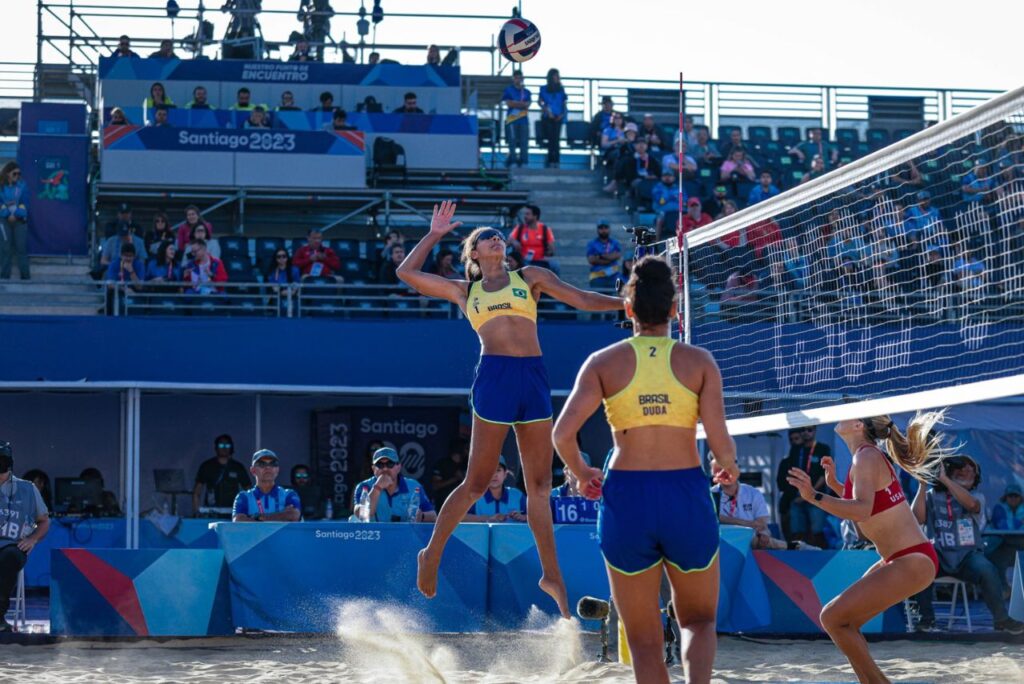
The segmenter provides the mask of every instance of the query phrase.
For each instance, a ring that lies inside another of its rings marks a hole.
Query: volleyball
[[[525,19],[517,17],[509,20],[502,26],[498,39],[500,52],[505,58],[515,62],[525,62],[533,58],[539,50],[541,42],[540,32],[533,23]]]

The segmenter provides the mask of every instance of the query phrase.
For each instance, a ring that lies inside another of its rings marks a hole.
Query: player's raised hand
[[[430,228],[430,232],[439,235],[444,235],[454,230],[462,225],[461,221],[452,221],[457,206],[455,202],[449,200],[445,200],[439,205],[434,205]]]

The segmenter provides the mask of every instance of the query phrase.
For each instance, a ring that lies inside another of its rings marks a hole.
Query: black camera
[[[640,247],[646,247],[654,244],[657,240],[657,236],[656,231],[652,228],[644,226],[625,226],[623,230],[633,236],[632,241]]]

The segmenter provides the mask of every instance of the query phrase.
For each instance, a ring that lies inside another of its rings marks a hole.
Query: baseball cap
[[[693,197],[688,200],[687,205],[688,206],[700,206],[701,202],[700,202],[699,198]]]
[[[610,223],[608,219],[604,218],[600,218],[597,222],[597,227],[610,227]]]
[[[271,459],[276,463],[279,459],[274,451],[267,449],[260,449],[253,453],[251,461],[251,465],[256,465],[257,462],[262,459]]]
[[[630,122],[625,125],[624,130],[627,131],[631,130],[637,133],[638,129],[638,128],[637,124],[633,122]]]
[[[121,202],[118,207],[118,213],[126,213],[131,211],[131,206],[125,202]]]
[[[931,193],[927,190],[922,190],[917,193],[917,200],[922,201],[931,198]]]
[[[401,463],[397,453],[393,448],[387,447],[383,447],[376,450],[373,455],[372,463],[375,464],[379,461],[387,459],[395,463]]]
[[[1012,484],[1007,485],[1004,491],[1004,497],[1015,494],[1021,497],[1022,493],[1022,489],[1021,486],[1015,483],[1010,483]]]
[[[613,98],[610,96],[606,95],[602,97],[602,103],[609,103],[613,102]]]

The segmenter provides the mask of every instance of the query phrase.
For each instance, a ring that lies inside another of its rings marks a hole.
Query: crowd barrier
[[[280,523],[245,524],[213,523],[218,548],[169,548],[132,551],[105,549],[54,549],[50,615],[56,634],[177,635],[218,634],[238,628],[316,633],[335,632],[346,606],[391,610],[410,630],[457,632],[523,628],[533,606],[554,615],[554,603],[536,587],[541,567],[526,524],[461,524],[447,547],[440,569],[437,596],[428,602],[415,590],[416,554],[427,542],[433,526],[422,524]],[[723,526],[720,556],[721,580],[718,630],[726,633],[821,634],[818,615],[822,607],[879,559],[872,551],[751,552],[751,529]],[[609,596],[607,577],[593,525],[560,525],[554,532],[571,605],[584,595]],[[902,633],[905,625],[900,604],[863,626],[866,633]],[[198,529],[209,521],[192,521],[179,532],[181,544],[206,545],[211,539]],[[1019,559],[1013,605],[1021,606]]]

